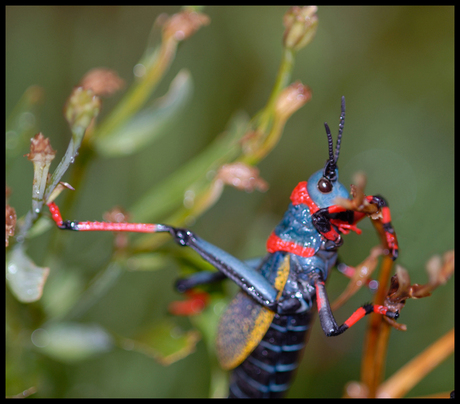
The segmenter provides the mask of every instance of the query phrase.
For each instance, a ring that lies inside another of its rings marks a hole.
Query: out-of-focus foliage
[[[425,262],[434,254],[441,254],[453,248],[453,139],[453,74],[453,7],[320,7],[318,30],[312,43],[298,54],[292,77],[312,88],[312,100],[290,119],[278,147],[259,165],[260,174],[270,185],[268,192],[249,194],[227,187],[218,203],[197,221],[192,230],[235,255],[246,259],[263,254],[266,238],[287,207],[293,187],[323,166],[327,156],[327,143],[322,122],[337,123],[341,95],[347,98],[347,115],[339,164],[341,181],[348,186],[355,171],[365,171],[368,181],[366,193],[383,195],[389,202],[400,246],[399,262],[409,271],[412,283],[426,284]],[[214,358],[201,341],[196,347],[196,352],[166,368],[134,348],[127,339],[111,340],[95,323],[115,334],[135,338],[138,329],[161,323],[170,302],[182,298],[172,290],[179,266],[158,257],[144,257],[155,271],[123,271],[117,267],[105,281],[113,285],[101,300],[72,314],[87,326],[80,329],[70,322],[65,329],[47,328],[36,320],[46,315],[57,316],[76,301],[83,287],[111,255],[113,236],[106,234],[66,234],[53,229],[48,234],[59,239],[61,267],[47,257],[48,236],[32,244],[27,251],[39,268],[51,268],[40,303],[20,304],[8,290],[6,300],[9,326],[19,330],[45,329],[33,339],[29,333],[19,332],[15,341],[7,341],[7,376],[15,382],[6,395],[17,394],[32,386],[42,386],[36,397],[201,397],[209,395],[210,375],[209,364]],[[233,113],[244,109],[251,117],[263,107],[272,88],[282,54],[284,7],[208,7],[203,10],[210,18],[210,24],[182,45],[174,63],[158,87],[157,94],[166,94],[173,79],[183,67],[193,76],[193,95],[167,133],[152,146],[146,145],[139,153],[125,157],[98,159],[89,166],[73,207],[65,212],[67,219],[101,220],[102,213],[119,204],[129,209],[149,190],[204,150],[226,127]],[[101,65],[115,70],[131,86],[134,67],[144,50],[154,19],[163,12],[176,13],[177,7],[6,7],[6,114],[14,120],[8,125],[31,136],[40,131],[50,138],[58,163],[64,154],[71,133],[61,111],[72,89],[89,69]],[[340,396],[351,375],[358,379],[364,325],[358,325],[339,338],[326,338],[316,326],[289,396],[296,397]],[[426,299],[408,302],[402,314],[409,331],[391,334],[387,374],[392,374],[453,326],[453,281]],[[31,208],[32,165],[22,156],[29,151],[26,143],[22,153],[8,154],[7,185],[12,189],[8,200],[19,218]],[[58,346],[48,355],[40,349],[40,339],[61,334],[70,339],[68,331],[79,332],[87,342],[73,357],[90,359],[61,361],[55,359]],[[370,224],[363,223],[364,236],[347,235],[340,257],[350,265],[358,264],[378,241]],[[453,362],[450,358],[410,392],[412,396],[453,389]],[[363,290],[335,314],[339,321],[371,297]],[[347,281],[335,273],[328,286],[331,297],[339,296]],[[98,119],[103,120],[121,98],[122,92],[104,102]],[[41,113],[20,114],[31,99],[40,100]],[[47,289],[63,294],[59,302],[46,300]],[[176,332],[182,341],[189,324],[184,318]],[[34,85],[33,91],[18,104],[27,89]],[[144,120],[139,116],[137,129],[142,133]]]

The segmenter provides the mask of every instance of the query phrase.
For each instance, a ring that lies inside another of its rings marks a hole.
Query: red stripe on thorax
[[[283,240],[280,238],[273,232],[270,236],[267,241],[267,250],[270,254],[278,251],[282,251],[292,253],[304,257],[312,257],[315,253],[315,249],[310,247],[305,247],[300,245],[293,242]]]
[[[313,201],[310,197],[307,190],[307,182],[303,181],[298,184],[293,191],[290,198],[294,206],[295,205],[302,204],[306,204],[309,209],[311,214],[315,213],[320,209]]]
[[[279,251],[289,252],[304,257],[312,257],[315,253],[315,249],[310,247],[306,247],[291,241],[284,241],[273,232],[268,239],[266,245],[268,253],[273,253]],[[308,206],[311,214],[318,212],[319,208],[311,199],[307,190],[307,182],[304,181],[297,184],[290,197],[292,204],[295,205],[304,204]]]

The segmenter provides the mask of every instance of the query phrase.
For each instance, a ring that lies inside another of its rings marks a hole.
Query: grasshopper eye
[[[329,193],[332,191],[333,187],[333,186],[329,180],[324,177],[322,177],[318,182],[317,186],[318,190],[322,193]]]

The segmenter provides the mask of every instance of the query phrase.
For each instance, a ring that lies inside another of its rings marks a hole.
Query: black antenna
[[[329,126],[328,125],[326,122],[324,123],[328,139],[329,155],[329,161],[333,162],[335,159],[334,160],[333,147],[333,141]]]
[[[339,129],[337,142],[336,147],[335,161],[337,164],[337,162],[339,155],[340,148],[342,135],[345,121],[345,98],[346,97],[342,96],[341,105],[341,113],[339,125]]]
[[[323,172],[324,177],[331,181],[336,181],[336,173],[337,163],[340,151],[341,141],[345,120],[345,98],[346,97],[342,96],[341,105],[341,113],[339,125],[339,129],[337,141],[336,146],[335,157],[333,151],[333,141],[330,129],[327,123],[323,124],[325,125],[326,132],[328,139],[329,154],[329,158],[326,162]]]

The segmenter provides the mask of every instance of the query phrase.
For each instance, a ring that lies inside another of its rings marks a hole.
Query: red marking
[[[386,237],[388,245],[391,248],[397,247],[396,237],[392,234],[388,232],[386,232]]]
[[[209,295],[204,292],[190,290],[185,293],[188,298],[184,301],[175,301],[169,304],[168,309],[171,314],[178,316],[189,316],[196,315],[203,311],[207,305],[209,300]]]
[[[374,197],[372,196],[365,196],[365,198],[369,203],[373,203],[374,199]]]
[[[347,265],[343,265],[345,266],[345,268],[341,267],[344,269],[339,269],[339,271],[347,277],[350,278],[352,278],[356,272],[356,269],[353,267]]]
[[[386,224],[391,222],[391,218],[390,209],[387,207],[383,207],[382,210],[382,223]]]
[[[328,212],[332,214],[333,213],[339,213],[347,211],[347,209],[341,206],[337,205],[333,205],[328,207]]]
[[[320,233],[327,239],[333,241],[337,241],[340,236],[334,228],[331,228],[331,230],[325,233]],[[332,221],[331,222],[332,224]]]
[[[48,204],[48,206],[52,216],[52,218],[56,223],[59,226],[61,226],[63,221],[58,207],[54,202],[52,202]]]
[[[152,233],[156,232],[157,228],[157,224],[131,223],[122,223],[100,222],[74,222],[75,224],[74,229],[80,231],[106,231],[127,232],[148,233]],[[58,206],[54,202],[48,203],[48,205],[53,219],[60,228],[62,226],[63,222]]]
[[[318,312],[321,310],[324,304],[324,296],[322,290],[320,287],[324,288],[325,284],[323,281],[317,281],[315,285],[316,290],[316,294],[317,308]]]
[[[300,245],[293,242],[283,240],[280,238],[273,232],[270,236],[267,241],[267,252],[272,253],[279,251],[283,251],[295,254],[304,257],[312,257],[315,253],[315,249],[310,247],[305,247]]]
[[[76,222],[75,229],[79,231],[104,231],[127,232],[148,233],[152,233],[156,232],[157,224],[131,223],[123,223],[101,222]]]
[[[353,313],[353,314],[343,323],[349,327],[353,326],[356,323],[360,320],[367,314],[370,314],[362,307],[361,307]],[[382,315],[386,315],[389,310],[386,306],[378,305],[373,305],[373,312]]]
[[[351,231],[353,231],[357,233],[358,235],[362,233],[362,230],[358,228],[355,224],[344,223],[334,219],[332,219],[331,222],[334,225],[338,227],[339,231],[345,234],[347,234]]]
[[[310,197],[307,188],[307,182],[304,181],[299,183],[293,191],[290,198],[293,204],[293,205],[304,204],[308,206],[311,214],[316,213],[319,209],[319,208]],[[365,217],[365,213],[354,212],[354,223],[350,224],[337,219],[332,219],[330,222],[339,229],[340,232],[347,234],[351,231],[355,231],[357,234],[361,234],[361,230],[353,224]],[[335,229],[333,229],[326,233],[322,233],[323,236],[329,240],[336,241],[339,237],[339,235]],[[338,205],[331,205],[328,209],[329,214],[345,212],[347,209]]]
[[[388,308],[385,306],[378,305],[374,305],[373,312],[379,314],[386,315],[388,311]]]
[[[308,193],[307,188],[307,182],[305,181],[299,183],[293,191],[290,198],[294,205],[302,204],[306,204],[309,209],[311,214],[316,213],[320,208],[313,202]]]
[[[365,308],[361,307],[355,311],[344,323],[344,324],[348,326],[348,329],[350,327],[363,318],[366,314]]]

